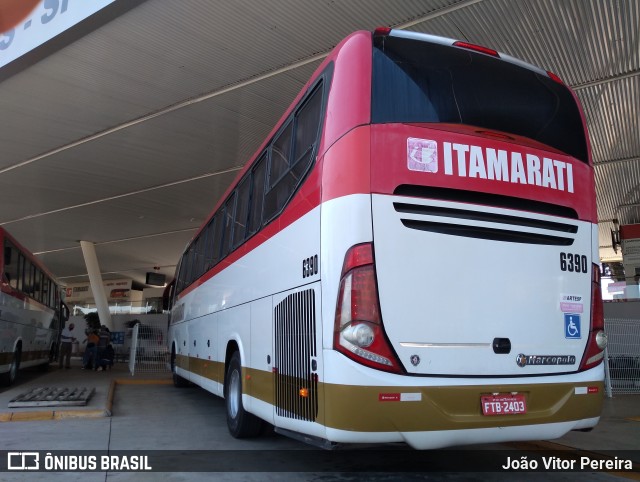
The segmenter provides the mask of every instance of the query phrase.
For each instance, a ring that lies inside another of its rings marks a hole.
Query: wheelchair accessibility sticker
[[[570,339],[581,339],[580,320],[580,314],[564,313],[564,320],[565,338]]]

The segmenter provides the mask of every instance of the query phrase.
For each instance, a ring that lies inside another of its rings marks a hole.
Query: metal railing
[[[605,353],[605,373],[606,393],[610,397],[614,394],[640,394],[640,319],[627,319],[611,318],[605,320],[605,329],[608,339],[607,347]]]
[[[149,320],[133,325],[129,357],[129,370],[132,376],[137,372],[154,373],[160,373],[169,371],[169,354],[166,344],[167,330],[166,323],[161,319],[159,323]]]

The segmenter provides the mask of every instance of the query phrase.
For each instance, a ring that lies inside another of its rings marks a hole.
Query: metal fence
[[[169,371],[169,353],[166,345],[167,329],[166,323],[162,320],[157,321],[145,320],[145,322],[138,323],[133,326],[129,356],[129,370],[133,376],[136,372],[155,373]]]
[[[608,396],[615,394],[640,394],[640,319],[605,319],[605,329],[608,339],[605,362],[606,387]]]

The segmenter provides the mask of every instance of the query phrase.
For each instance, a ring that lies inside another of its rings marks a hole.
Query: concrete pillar
[[[105,292],[97,258],[95,251],[95,247],[94,243],[86,241],[80,241],[81,246],[93,294],[101,324],[106,326],[113,332],[113,326],[110,315],[108,303]]]

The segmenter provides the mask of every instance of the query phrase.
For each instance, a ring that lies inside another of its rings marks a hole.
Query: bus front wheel
[[[254,415],[244,410],[242,402],[242,371],[239,352],[234,352],[230,360],[225,380],[224,390],[227,418],[227,423],[229,431],[234,438],[248,438],[257,436],[260,432],[262,425],[262,421]]]

